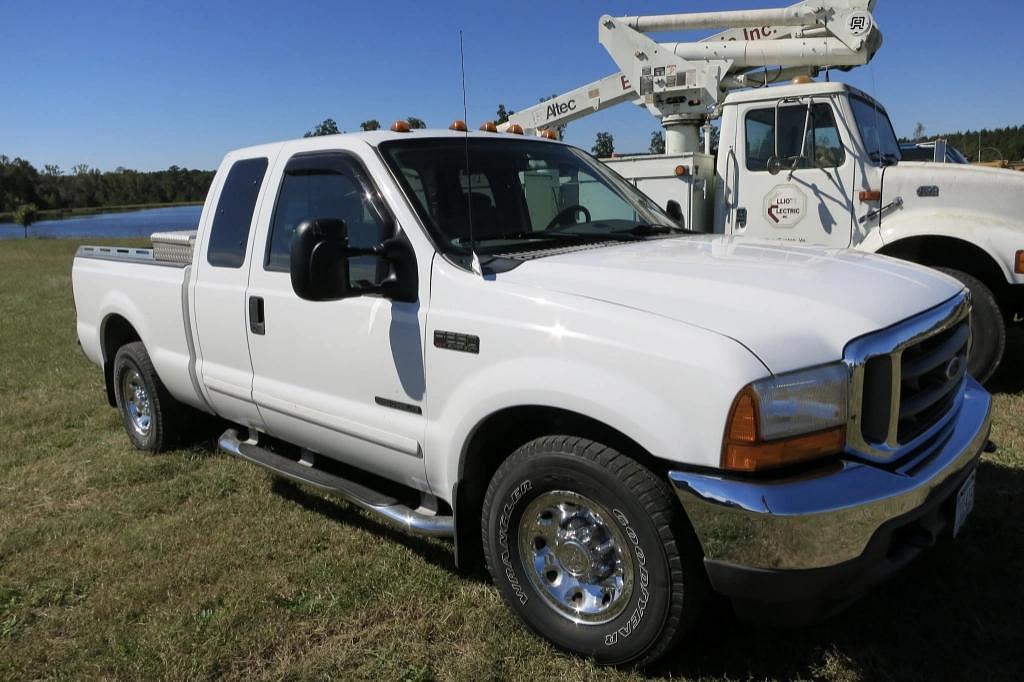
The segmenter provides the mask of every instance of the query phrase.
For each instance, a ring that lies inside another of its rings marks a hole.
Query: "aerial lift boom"
[[[599,22],[599,39],[621,71],[511,115],[503,130],[516,123],[528,133],[537,134],[623,102],[637,101],[661,122],[666,134],[666,152],[670,154],[698,151],[698,128],[712,118],[722,96],[730,90],[761,86],[803,75],[816,75],[823,67],[847,69],[870,62],[883,40],[871,14],[876,0],[805,0],[788,8],[622,17],[602,16]],[[716,29],[727,30],[697,42],[656,43],[647,33]]]

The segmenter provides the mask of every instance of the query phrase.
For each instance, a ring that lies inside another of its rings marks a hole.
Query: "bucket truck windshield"
[[[464,139],[433,139],[384,142],[379,148],[441,251],[464,254],[472,247],[481,254],[505,254],[609,240],[628,241],[671,235],[683,231],[649,199],[606,168],[571,147],[539,141],[471,138],[468,153]]]
[[[877,165],[890,165],[896,163],[902,159],[900,147],[890,120],[885,110],[877,103],[860,96],[852,96],[850,100],[856,122],[869,159]]]

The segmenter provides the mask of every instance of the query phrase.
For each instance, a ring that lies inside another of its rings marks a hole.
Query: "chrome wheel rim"
[[[132,428],[137,434],[144,437],[149,433],[152,422],[152,416],[150,399],[144,382],[139,372],[133,368],[127,368],[121,376],[121,395],[124,402],[125,410]]]
[[[519,524],[519,549],[531,583],[549,605],[560,615],[576,623],[594,625],[608,622],[621,614],[629,602],[633,586],[633,566],[624,553],[627,543],[625,536],[604,507],[586,497],[570,491],[552,491],[541,495],[526,507]]]

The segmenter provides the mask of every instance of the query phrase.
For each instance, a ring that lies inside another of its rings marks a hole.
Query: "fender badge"
[[[940,190],[938,186],[930,185],[925,186],[921,186],[917,188],[917,195],[922,198],[931,197],[938,197],[940,194]]]

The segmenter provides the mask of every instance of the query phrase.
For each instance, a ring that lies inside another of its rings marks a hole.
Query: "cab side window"
[[[354,248],[371,248],[393,235],[393,227],[368,197],[367,185],[361,171],[355,163],[345,155],[339,154],[298,155],[289,161],[280,187],[272,221],[265,265],[266,270],[285,272],[290,271],[290,246],[297,226],[305,220],[329,218],[345,220],[349,245]],[[350,258],[350,283],[353,288],[367,287],[379,284],[388,274],[387,262],[375,256],[362,256]]]
[[[806,141],[803,145],[805,158],[798,163],[797,168],[833,168],[841,166],[845,161],[845,153],[831,104],[814,104]],[[749,110],[745,124],[745,138],[746,166],[748,170],[756,172],[767,172],[769,159],[775,155],[775,107]],[[807,110],[805,106],[785,106],[779,108],[778,155],[784,167],[791,165],[801,153],[802,139]]]

